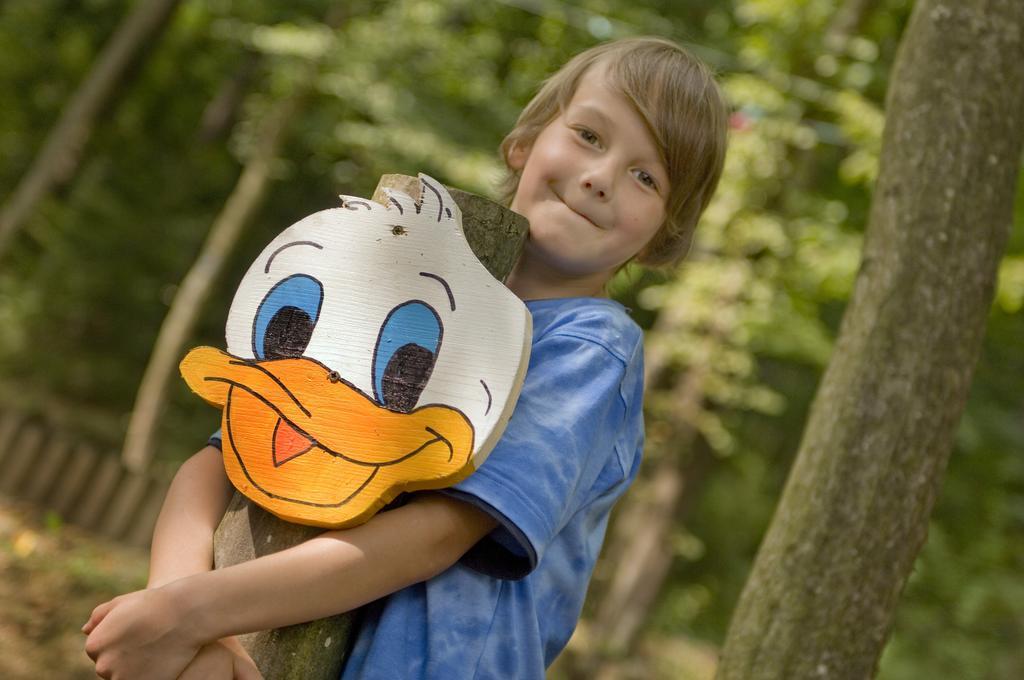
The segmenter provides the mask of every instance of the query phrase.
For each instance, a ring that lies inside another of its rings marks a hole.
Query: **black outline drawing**
[[[479,381],[483,387],[486,393],[488,398],[488,402],[486,410],[484,415],[487,415],[492,405],[492,396],[490,391],[487,385],[483,379],[480,379]]]
[[[282,389],[303,413],[306,417],[311,417],[310,412],[302,404],[294,394],[287,388],[282,381],[265,367],[258,363],[244,360],[234,360],[229,362],[229,365],[244,365],[259,370],[265,374]],[[281,361],[281,359],[269,361]]]
[[[422,276],[434,279],[440,282],[444,287],[448,297],[451,311],[455,311],[456,305],[452,291],[447,281],[440,276],[429,272],[419,272],[419,275]]]
[[[299,245],[309,245],[321,250],[323,249],[323,245],[312,241],[293,241],[278,248],[272,253],[268,259],[264,269],[264,274],[269,273],[271,263],[278,253],[289,247]]]
[[[442,216],[442,212],[445,207],[443,198],[439,190],[421,176],[420,181],[422,186],[429,189],[434,192],[437,197],[439,202],[438,211],[437,222],[440,222]]]

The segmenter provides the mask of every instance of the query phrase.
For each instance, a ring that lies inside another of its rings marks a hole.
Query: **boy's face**
[[[529,148],[513,148],[508,164],[522,174],[510,208],[529,219],[530,233],[523,256],[565,278],[600,280],[602,286],[620,265],[638,253],[658,231],[666,217],[665,206],[669,191],[668,177],[655,140],[640,115],[624,95],[608,85],[604,65],[596,64],[583,75],[567,108],[541,131]]]

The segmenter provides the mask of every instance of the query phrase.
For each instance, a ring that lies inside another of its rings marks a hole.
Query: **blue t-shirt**
[[[636,476],[643,445],[642,394],[643,390],[642,333],[618,302],[596,298],[561,298],[526,302],[533,319],[532,352],[523,388],[507,429],[483,465],[467,479],[441,492],[473,504],[495,517],[500,525],[467,553],[457,564],[430,580],[406,588],[364,606],[354,646],[341,679],[542,679],[546,669],[566,644],[577,623],[593,568],[603,541],[610,508]]]
[[[505,432],[480,469],[445,493],[479,506],[498,520],[500,526],[450,569],[423,583],[416,584],[365,606],[356,643],[342,675],[343,680],[412,678],[543,679],[545,669],[565,646],[579,618],[589,580],[602,543],[610,509],[636,475],[643,444],[642,396],[642,333],[618,302],[594,298],[564,298],[526,302],[534,320],[532,352],[521,395]]]

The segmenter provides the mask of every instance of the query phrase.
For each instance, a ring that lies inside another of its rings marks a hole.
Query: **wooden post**
[[[242,636],[242,642],[266,678],[295,677],[298,672],[305,680],[336,679],[345,661],[354,618],[351,612],[312,622]],[[323,529],[288,523],[263,510],[236,492],[214,537],[214,559],[216,569],[230,566],[293,546],[321,533]],[[449,188],[463,215],[463,228],[469,245],[491,274],[503,282],[518,257],[527,234],[528,224],[525,218],[485,198]],[[383,204],[382,189],[389,188],[403,191],[418,200],[420,188],[419,178],[401,175],[383,175],[373,197]]]

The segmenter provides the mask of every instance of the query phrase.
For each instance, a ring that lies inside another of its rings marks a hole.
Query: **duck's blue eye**
[[[443,332],[440,317],[432,307],[422,301],[414,300],[397,306],[388,315],[381,327],[374,352],[373,367],[373,386],[377,401],[391,410],[409,412],[414,408],[432,372],[440,346]]]
[[[253,353],[257,359],[264,360],[302,356],[309,342],[318,319],[323,299],[323,289],[320,282],[307,275],[295,274],[280,281],[267,293],[257,310],[253,323],[252,340]]]

